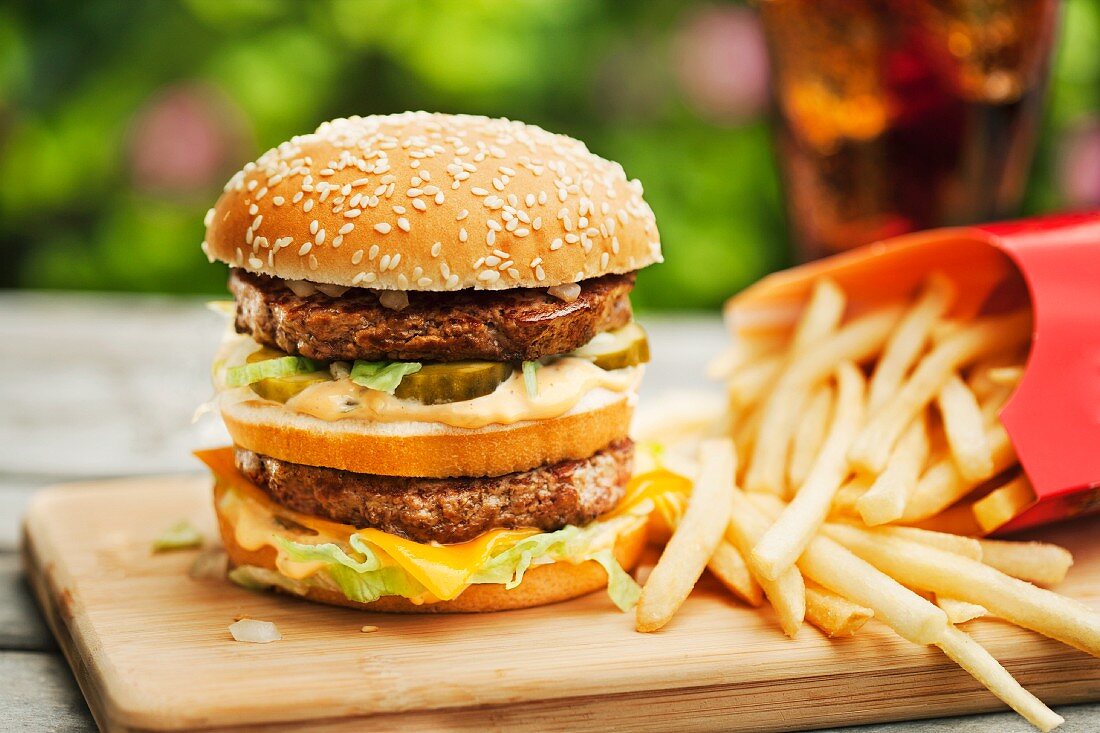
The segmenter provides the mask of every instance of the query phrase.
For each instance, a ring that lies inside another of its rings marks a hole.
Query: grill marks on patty
[[[631,319],[629,293],[634,283],[634,274],[608,276],[582,281],[579,298],[567,303],[540,289],[517,289],[492,291],[408,292],[409,306],[399,311],[381,306],[378,291],[353,288],[337,299],[320,293],[300,298],[277,279],[234,268],[228,283],[237,300],[235,325],[238,332],[247,333],[260,343],[318,360],[402,360],[455,361],[469,359],[496,361],[522,361],[568,352],[589,342],[597,333],[626,325]]]
[[[465,477],[441,479],[380,476],[291,463],[239,448],[235,451],[237,467],[277,503],[295,511],[362,528],[372,527],[420,542],[456,543],[471,540],[489,530],[533,527],[548,532],[570,525],[583,525],[615,507],[622,498],[632,470],[633,442],[623,437],[587,459],[566,461],[497,477]]]

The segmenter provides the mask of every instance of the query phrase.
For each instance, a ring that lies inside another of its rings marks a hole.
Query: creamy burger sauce
[[[358,385],[346,378],[313,385],[289,400],[284,406],[293,411],[327,421],[353,419],[377,422],[429,422],[460,428],[475,429],[497,424],[507,425],[525,421],[559,417],[577,406],[585,396],[599,389],[632,397],[640,382],[644,367],[631,367],[610,371],[604,370],[583,359],[563,357],[537,370],[538,395],[528,397],[522,373],[518,370],[491,394],[465,401],[431,405],[403,399]],[[247,355],[261,347],[250,338],[230,332],[223,343],[215,362],[215,383],[218,390],[233,399],[263,401],[250,388],[227,388],[224,379],[225,368],[245,363]]]
[[[588,393],[598,388],[625,393],[635,390],[641,376],[641,369],[634,368],[606,371],[582,359],[562,358],[543,367],[536,372],[538,395],[528,396],[521,373],[517,372],[490,394],[461,402],[427,405],[411,400],[406,400],[360,386],[346,379],[311,386],[285,403],[289,409],[328,421],[350,418],[383,422],[434,422],[462,428],[479,428],[494,424],[504,424],[557,417],[569,411]]]

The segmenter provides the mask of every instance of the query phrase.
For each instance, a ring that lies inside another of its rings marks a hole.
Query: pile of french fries
[[[1064,720],[1028,692],[982,647],[957,626],[982,616],[998,617],[1100,657],[1100,614],[1044,588],[1061,582],[1073,562],[1069,551],[1051,544],[975,539],[1012,519],[1035,498],[997,415],[1021,377],[1032,332],[1027,308],[963,320],[949,318],[956,293],[950,280],[936,273],[909,299],[845,317],[852,308],[845,293],[830,279],[817,282],[792,332],[740,343],[721,368],[729,391],[728,409],[719,414],[661,420],[659,455],[642,452],[641,467],[657,465],[692,478],[695,485],[674,518],[675,529],[645,584],[637,610],[637,630],[654,631],[670,621],[706,567],[740,600],[755,607],[770,602],[785,633],[793,638],[806,620],[831,637],[852,635],[874,617],[914,644],[934,645],[1040,730],[1050,731]]]

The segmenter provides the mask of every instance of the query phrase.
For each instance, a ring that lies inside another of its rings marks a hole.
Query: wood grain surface
[[[669,627],[653,636],[633,632],[631,616],[618,613],[601,593],[560,605],[506,613],[442,618],[367,614],[241,590],[219,580],[192,580],[186,573],[197,551],[152,555],[149,542],[166,526],[185,517],[214,537],[207,480],[180,476],[118,480],[51,489],[35,496],[27,520],[26,558],[32,584],[100,725],[107,730],[209,730],[260,726],[300,730],[481,730],[516,726],[528,729],[778,731],[997,710],[1000,703],[938,652],[908,644],[874,621],[856,638],[831,642],[808,626],[794,642],[782,637],[771,614],[740,607],[714,584],[705,580]],[[1100,699],[1100,660],[1002,622],[979,619],[966,628],[1035,693],[1051,704]],[[1046,538],[1069,546],[1079,560],[1060,591],[1096,606],[1100,601],[1100,547],[1087,545],[1096,525],[1082,522],[1047,531]],[[240,614],[277,623],[283,640],[265,645],[234,643],[226,628]],[[360,633],[364,623],[381,627],[375,634]]]

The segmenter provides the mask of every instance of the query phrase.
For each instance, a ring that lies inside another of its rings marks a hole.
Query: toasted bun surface
[[[294,463],[335,468],[359,473],[422,477],[495,476],[530,469],[543,464],[588,457],[615,440],[627,436],[633,409],[631,396],[625,395],[592,408],[555,418],[470,430],[433,424],[405,423],[400,428],[391,423],[373,423],[350,420],[329,422],[287,410],[281,405],[255,400],[222,405],[222,417],[235,444],[246,449]]]
[[[533,607],[567,600],[607,587],[607,574],[597,562],[589,561],[581,564],[557,563],[536,566],[528,570],[520,584],[510,591],[500,584],[473,584],[452,600],[418,605],[400,596],[385,596],[370,604],[349,600],[341,592],[312,586],[304,597],[312,601],[379,612],[428,613],[488,612]],[[237,544],[231,523],[219,513],[218,518],[221,535],[231,566],[250,565],[275,571],[276,551],[268,546],[251,552]],[[620,565],[629,572],[636,564],[646,544],[646,525],[642,522],[638,528],[617,538],[614,554]]]
[[[415,290],[494,289],[553,286],[606,274],[632,271],[661,260],[658,232],[638,181],[628,181],[620,165],[595,156],[579,141],[518,122],[486,117],[419,113],[340,119],[322,124],[315,133],[296,137],[269,151],[234,176],[207,217],[204,249],[210,259],[284,278],[381,289]]]

